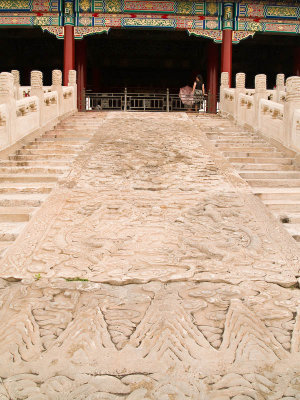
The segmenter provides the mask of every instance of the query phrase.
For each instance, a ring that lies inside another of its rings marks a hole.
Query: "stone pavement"
[[[179,400],[183,399],[216,400],[290,400],[300,399],[300,330],[299,249],[296,243],[272,216],[261,201],[251,193],[251,189],[207,138],[204,129],[209,121],[210,131],[233,130],[230,122],[217,117],[189,117],[185,114],[133,113],[111,113],[75,160],[70,173],[64,176],[15,242],[8,250],[0,265],[1,286],[0,367],[0,399],[61,400]]]

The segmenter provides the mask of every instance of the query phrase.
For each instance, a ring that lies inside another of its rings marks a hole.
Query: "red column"
[[[86,43],[84,39],[76,41],[76,62],[77,78],[78,110],[81,111],[85,110],[84,99],[84,91],[86,87]]]
[[[64,67],[63,82],[64,86],[68,86],[68,80],[69,70],[73,70],[75,67],[75,48],[74,31],[74,27],[69,25],[65,25],[67,26],[64,26]]]
[[[232,30],[230,29],[224,29],[223,32],[222,49],[221,54],[222,52],[221,59],[221,72],[228,72],[229,74],[229,87],[231,87],[232,67]]]
[[[300,47],[296,47],[294,53],[294,75],[296,76],[300,76]]]
[[[219,48],[217,44],[212,41],[209,41],[207,48],[207,92],[209,93],[208,110],[209,113],[216,113],[217,106],[218,78],[218,68]]]

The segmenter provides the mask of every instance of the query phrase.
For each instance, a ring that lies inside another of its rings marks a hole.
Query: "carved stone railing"
[[[231,118],[239,125],[253,130],[277,141],[289,148],[296,151],[300,151],[300,119],[299,115],[300,111],[300,77],[292,77],[288,78],[285,87],[284,74],[277,75],[276,88],[272,90],[267,90],[266,85],[266,76],[261,74],[255,77],[255,89],[247,89],[243,86],[244,78],[243,74],[237,74],[237,80],[236,88],[221,87],[220,106],[220,111],[221,115]],[[223,72],[222,78],[226,83],[226,77]],[[235,101],[235,107],[232,106]]]
[[[28,97],[32,96],[31,95],[31,86],[20,86],[18,90],[19,95],[18,93],[19,99],[20,99]],[[44,93],[47,93],[51,91],[52,90],[51,86],[43,86],[43,89]]]
[[[9,131],[9,123],[8,125],[9,119],[9,115],[8,108],[6,104],[1,104],[0,107],[0,147],[4,146],[8,141]]]
[[[273,101],[275,101],[276,103],[277,99],[277,91],[275,90],[268,90],[266,91],[268,100]]]
[[[259,132],[266,136],[274,139],[282,143],[284,134],[284,124],[283,120],[284,110],[284,105],[271,101],[262,99],[259,104],[258,129]]]
[[[300,150],[300,109],[296,109],[293,115],[292,128],[292,143],[295,143],[295,150],[296,148],[299,152]],[[299,145],[299,150],[298,147],[298,143]]]
[[[239,124],[243,124],[251,127],[253,125],[254,121],[255,112],[254,103],[254,98],[253,96],[240,93],[239,95],[236,119]]]
[[[7,120],[7,109],[6,105],[2,104],[0,106],[0,127],[6,126]]]
[[[52,120],[56,118],[59,113],[58,98],[58,93],[54,91],[49,91],[51,92],[44,93],[44,111],[45,109],[44,118],[44,123],[46,124],[50,122]]]
[[[275,90],[267,90],[266,92],[269,99],[273,101],[275,98],[276,100],[276,95],[277,91]],[[255,89],[253,89],[245,88],[245,94],[248,95],[253,96],[255,93]]]
[[[63,87],[63,113],[66,113],[70,112],[73,108],[74,104],[73,95],[74,97],[74,87]]]
[[[224,108],[225,109],[221,110],[229,116],[233,115],[234,113],[235,96],[235,92],[234,89],[225,88],[223,92],[224,104]]]
[[[300,150],[300,142],[298,133],[298,124],[297,122],[298,118],[298,114],[300,110],[300,76],[294,76],[288,78],[286,84],[286,99],[284,105],[284,137],[286,145],[299,152]]]
[[[251,96],[253,96],[255,92],[255,89],[245,89],[245,94]]]
[[[16,142],[31,132],[36,131],[39,127],[39,119],[40,121],[39,113],[40,109],[39,100],[37,96],[34,96],[16,101],[16,129],[11,132],[11,137],[12,143]]]
[[[285,104],[284,103],[286,100],[286,91],[278,91],[277,94],[278,92],[277,102],[281,104]]]
[[[61,84],[61,71],[57,70],[53,71],[53,82],[52,86],[43,86],[43,77],[41,71],[32,71],[31,76],[31,86],[20,86],[18,71],[15,70],[10,73],[0,73],[0,151],[13,145],[20,140],[30,134],[38,134],[55,125],[61,119],[77,110],[76,71],[70,71],[70,75],[69,85],[64,88]]]

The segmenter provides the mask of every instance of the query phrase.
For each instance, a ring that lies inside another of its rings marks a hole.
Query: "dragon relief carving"
[[[280,288],[276,285],[259,282],[253,285],[245,284],[237,285],[205,283],[201,284],[179,282],[165,285],[159,282],[142,285],[130,285],[115,287],[108,285],[84,283],[64,283],[50,284],[43,280],[29,286],[22,284],[5,284],[1,291],[1,319],[5,324],[1,330],[1,371],[3,391],[14,399],[26,390],[29,395],[66,396],[75,400],[79,393],[87,400],[92,393],[111,395],[115,398],[160,398],[161,393],[181,395],[193,399],[197,392],[209,400],[222,396],[249,396],[255,400],[259,387],[262,393],[262,399],[267,399],[268,394],[276,392],[281,383],[273,369],[285,373],[286,366],[290,365],[292,373],[286,377],[292,384],[287,388],[288,392],[297,387],[297,375],[300,346],[299,315],[300,294],[291,295],[290,289]],[[276,295],[272,301],[273,315],[269,315],[261,306],[261,300]],[[282,336],[289,336],[289,348],[280,342],[279,329]],[[177,376],[184,371],[188,371],[180,381],[176,384]],[[68,372],[62,376],[61,371]]]
[[[110,114],[80,156],[76,159],[68,176],[63,178],[13,247],[6,254],[0,265],[0,399],[78,400],[168,400],[172,399],[231,400],[298,400],[300,381],[300,293],[297,286],[297,277],[299,273],[297,253],[288,236],[280,233],[277,223],[269,218],[247,189],[222,162],[211,148],[205,135],[181,113],[175,116],[130,115]],[[218,133],[218,126],[223,129],[223,121],[216,118],[211,134]],[[209,123],[204,121],[201,129],[209,129]]]

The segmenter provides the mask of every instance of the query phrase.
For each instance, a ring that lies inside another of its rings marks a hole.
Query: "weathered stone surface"
[[[300,398],[300,293],[297,279],[299,275],[299,251],[293,240],[276,221],[267,214],[264,206],[207,139],[196,119],[191,120],[184,114],[138,114],[112,113],[74,163],[72,171],[60,183],[29,223],[27,228],[8,251],[0,266],[1,285],[0,390],[3,399],[84,399],[143,400],[195,399],[210,400],[274,399]],[[215,117],[215,126],[222,126],[223,120]]]

